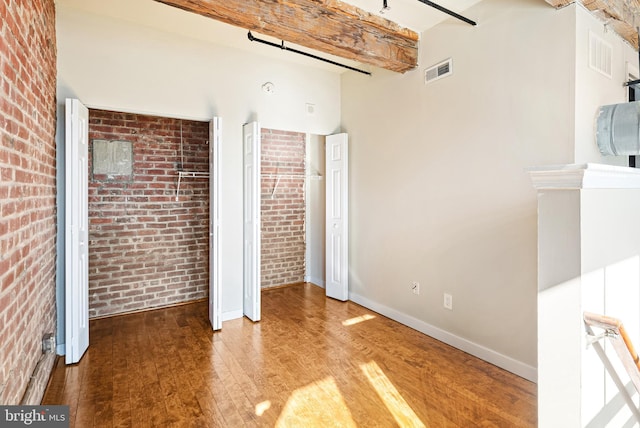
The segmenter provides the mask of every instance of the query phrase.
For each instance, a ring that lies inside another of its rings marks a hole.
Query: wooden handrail
[[[612,344],[614,348],[636,388],[640,393],[640,358],[633,345],[631,339],[627,333],[621,321],[616,318],[584,311],[583,318],[585,323],[590,326],[603,329],[607,332]]]

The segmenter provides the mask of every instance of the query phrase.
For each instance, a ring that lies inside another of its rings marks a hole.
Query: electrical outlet
[[[42,342],[42,352],[45,353],[50,353],[55,352],[56,346],[55,341],[55,337],[52,333],[48,333],[44,335]]]
[[[414,294],[419,295],[420,293],[420,286],[419,282],[415,281],[411,283],[411,289]]]
[[[444,299],[443,304],[444,308],[449,310],[453,310],[453,298],[451,294],[445,293],[444,294]]]

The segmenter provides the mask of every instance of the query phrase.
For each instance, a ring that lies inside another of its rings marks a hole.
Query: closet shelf
[[[275,178],[276,180],[275,184],[272,190],[270,197],[273,199],[279,185],[281,178],[297,178],[301,177],[313,179],[322,180],[323,176],[319,173],[315,174],[283,174],[273,173],[271,174],[261,174],[261,178]]]
[[[182,178],[208,178],[209,176],[209,172],[195,171],[178,171],[178,180],[176,192],[175,200],[178,201],[181,183]]]

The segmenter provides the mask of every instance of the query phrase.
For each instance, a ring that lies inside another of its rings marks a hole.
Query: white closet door
[[[244,160],[243,171],[244,199],[243,218],[244,228],[243,287],[243,314],[254,322],[260,320],[261,313],[260,308],[260,246],[261,242],[260,223],[260,204],[261,198],[260,175],[260,129],[257,121],[243,125],[243,156]]]
[[[327,136],[326,141],[326,264],[326,296],[343,301],[348,300],[348,272],[349,268],[348,261],[348,135],[344,133]]]
[[[65,364],[73,364],[79,362],[89,345],[88,294],[88,131],[88,109],[76,99],[66,99],[65,159],[65,313]]]
[[[221,290],[220,235],[220,206],[219,202],[220,192],[220,168],[221,118],[214,117],[209,126],[209,174],[210,196],[209,247],[209,253],[210,257],[209,264],[210,275],[209,282],[209,318],[213,331],[222,329],[221,311],[222,313]]]

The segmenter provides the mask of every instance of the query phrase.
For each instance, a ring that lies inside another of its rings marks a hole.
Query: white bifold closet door
[[[209,283],[209,319],[213,330],[220,330],[222,326],[221,280],[220,245],[220,205],[219,201],[220,191],[220,172],[221,118],[215,116],[211,121],[209,127],[209,174],[210,196],[209,247],[209,268],[210,272]]]
[[[88,110],[78,99],[66,99],[65,138],[65,361],[67,365],[79,362],[89,345],[88,276]]]
[[[348,255],[348,137],[346,133],[327,136],[326,141],[326,236],[325,250],[326,254],[326,296],[345,302],[349,298],[348,287],[349,262]]]
[[[243,210],[243,237],[244,241],[243,270],[243,313],[246,317],[255,322],[260,320],[261,312],[260,285],[261,277],[260,262],[261,240],[260,220],[261,184],[260,128],[258,122],[251,122],[243,126],[243,193],[244,197]]]

